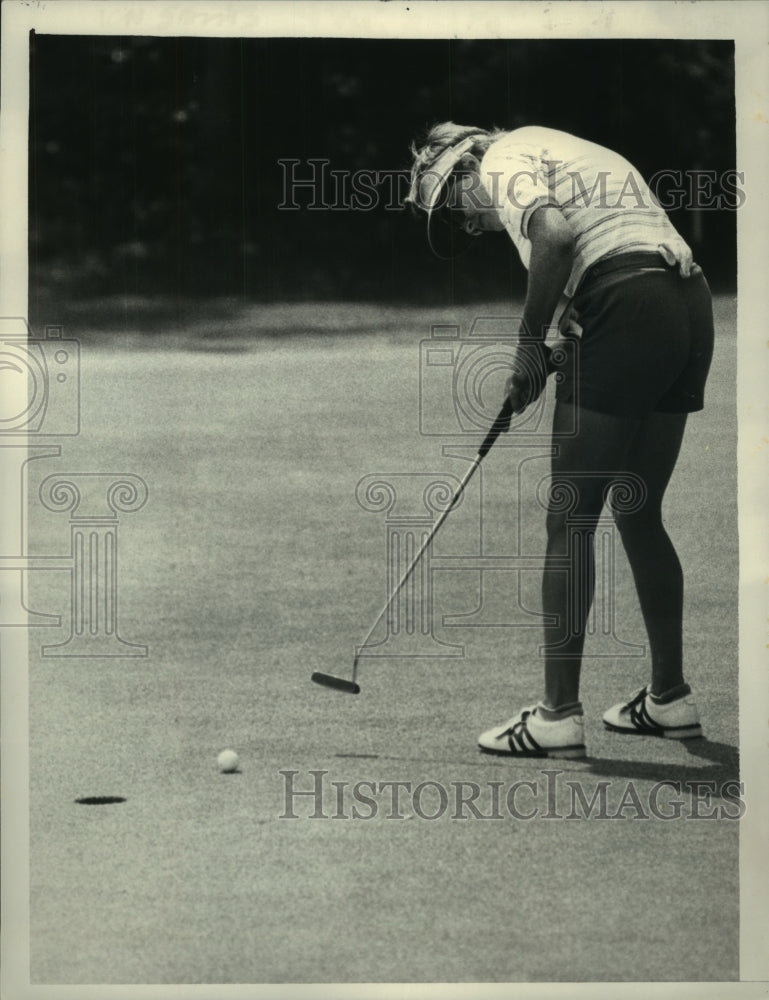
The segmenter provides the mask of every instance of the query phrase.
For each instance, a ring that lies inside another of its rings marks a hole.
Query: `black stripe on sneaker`
[[[655,722],[649,714],[646,704],[645,693],[642,697],[630,703],[630,721],[638,731],[649,733],[658,733],[662,732],[664,727]]]
[[[542,749],[529,732],[525,721],[519,721],[510,731],[508,737],[508,742],[510,747],[511,753],[529,755],[542,753]],[[530,745],[527,745],[527,740]]]
[[[526,724],[524,724],[524,731],[526,736],[531,744],[531,748],[534,750],[540,751],[542,748],[537,742],[531,734]]]

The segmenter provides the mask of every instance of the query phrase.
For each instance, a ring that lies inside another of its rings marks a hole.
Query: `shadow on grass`
[[[548,769],[564,773],[589,775],[602,778],[647,781],[653,783],[672,782],[694,795],[702,795],[698,787],[706,788],[709,793],[736,802],[742,794],[739,785],[739,752],[736,746],[702,739],[681,742],[691,757],[701,760],[701,764],[676,763],[590,756],[580,760],[534,757],[514,758],[480,753],[476,759],[451,761],[446,758],[407,757],[387,754],[367,755],[382,760],[429,764],[493,767],[515,769],[516,776],[524,768]],[[337,756],[365,756],[352,754]]]
[[[738,798],[739,764],[739,750],[733,746],[701,738],[681,743],[692,758],[703,760],[703,764],[684,764],[597,757],[588,757],[585,762],[588,766],[585,773],[612,778],[635,779],[654,782],[673,781],[696,793],[696,784],[705,783],[710,787],[714,786],[723,797],[733,799]],[[728,785],[730,790],[721,792]]]

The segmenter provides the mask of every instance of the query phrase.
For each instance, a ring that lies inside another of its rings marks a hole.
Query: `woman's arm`
[[[532,247],[530,259],[526,299],[513,371],[506,385],[506,397],[510,400],[513,412],[520,412],[542,393],[550,369],[548,358],[549,352],[543,343],[573,266],[575,240],[567,221],[557,207],[548,205],[537,208],[530,219],[528,234]]]
[[[532,247],[529,265],[527,290],[521,334],[525,338],[543,342],[571,272],[574,260],[575,239],[568,223],[558,207],[547,205],[534,210],[529,223],[528,234]]]

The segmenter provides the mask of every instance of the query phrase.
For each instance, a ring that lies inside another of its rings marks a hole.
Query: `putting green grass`
[[[355,486],[366,475],[462,474],[468,459],[441,454],[444,440],[419,434],[420,342],[435,322],[469,324],[474,314],[371,307],[265,307],[179,329],[131,330],[108,340],[92,328],[66,331],[82,338],[82,432],[64,443],[62,457],[29,464],[30,551],[65,554],[69,547],[68,515],[48,513],[35,499],[40,481],[53,472],[131,472],[145,479],[151,496],[143,510],[119,517],[119,630],[125,640],[149,645],[148,658],[41,657],[40,644],[63,641],[67,628],[32,630],[30,673],[31,975],[33,984],[165,983],[726,981],[738,977],[738,805],[722,787],[737,778],[737,555],[734,301],[722,297],[717,304],[718,339],[706,411],[692,417],[665,513],[687,572],[686,666],[701,707],[706,739],[689,744],[629,738],[603,731],[599,714],[647,680],[648,658],[615,653],[646,641],[623,555],[616,554],[615,635],[590,638],[584,676],[588,755],[584,761],[509,761],[477,753],[477,733],[540,694],[537,628],[442,626],[443,615],[466,614],[481,601],[478,571],[450,569],[435,573],[435,635],[464,655],[365,657],[359,697],[325,690],[308,681],[313,670],[349,676],[355,650],[387,596],[385,514],[362,509]],[[489,553],[541,552],[542,512],[532,500],[517,501],[513,446],[496,447],[435,545],[435,559],[477,554],[480,509]],[[68,573],[30,573],[30,607],[69,618]],[[484,608],[509,610],[515,582],[506,572],[485,579]],[[221,775],[215,758],[227,746],[240,754],[240,773]],[[524,610],[536,613],[536,572],[521,581]],[[644,817],[656,787],[660,812],[674,815],[676,793],[683,804],[680,818]],[[85,796],[121,796],[125,802],[99,806],[76,804]],[[479,817],[454,796],[476,786]],[[544,446],[532,438],[529,467],[537,472]],[[580,817],[576,786],[596,808]],[[717,793],[693,803],[698,782]],[[393,781],[405,783],[393,808]],[[499,316],[498,305],[474,313]]]

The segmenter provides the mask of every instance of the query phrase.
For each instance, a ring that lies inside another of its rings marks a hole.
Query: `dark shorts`
[[[660,265],[613,270],[593,278],[590,271],[575,295],[574,305],[583,334],[574,344],[576,362],[573,376],[561,380],[555,392],[558,400],[575,402],[582,407],[621,416],[644,417],[655,411],[678,413],[694,412],[703,408],[705,385],[713,353],[714,331],[710,290],[701,269],[695,265],[689,278],[682,278],[676,268],[667,268],[659,257]]]

